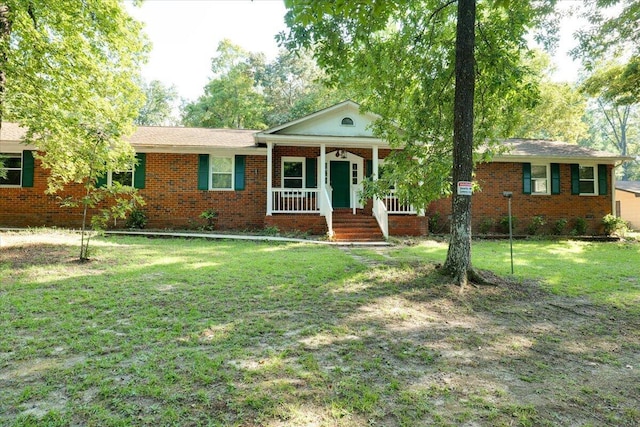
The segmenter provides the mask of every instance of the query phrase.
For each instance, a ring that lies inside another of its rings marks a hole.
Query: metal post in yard
[[[508,214],[509,234],[510,248],[511,270],[511,274],[514,274],[513,251],[513,243],[512,220],[511,201],[513,193],[514,192],[504,191],[503,196],[508,198]]]

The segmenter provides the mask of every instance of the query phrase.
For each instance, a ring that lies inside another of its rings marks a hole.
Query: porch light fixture
[[[508,217],[509,235],[510,247],[511,269],[511,274],[515,273],[514,272],[513,257],[513,240],[512,223],[511,200],[514,192],[508,191],[503,191],[502,195],[508,199]]]

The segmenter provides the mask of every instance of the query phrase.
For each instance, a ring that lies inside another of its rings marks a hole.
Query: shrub
[[[531,223],[527,226],[527,231],[529,235],[536,235],[540,230],[546,223],[546,221],[543,216],[539,215],[532,217]]]
[[[496,221],[492,218],[483,218],[480,223],[478,229],[479,227],[479,232],[482,234],[486,234],[491,231],[493,230]],[[507,224],[507,229],[508,227],[508,222]]]
[[[586,235],[587,233],[587,222],[585,218],[581,217],[577,217],[574,221],[574,227],[571,233],[571,234],[576,235]]]
[[[556,220],[553,226],[553,234],[558,235],[562,235],[565,233],[565,229],[568,223],[567,219],[562,218],[557,220]]]
[[[627,223],[623,219],[610,214],[603,216],[602,222],[604,226],[604,231],[607,236],[616,235],[622,236],[628,230]]]
[[[501,218],[499,223],[501,231],[506,234],[510,233],[509,232],[509,217],[508,215]],[[515,231],[517,222],[517,217],[513,216],[511,218],[512,230]]]
[[[203,228],[210,231],[215,229],[217,224],[218,212],[212,209],[208,209],[204,211],[199,215],[201,218],[206,220],[206,224]]]
[[[438,233],[440,230],[440,214],[439,212],[435,212],[429,216],[428,221],[429,232],[434,233]]]
[[[144,211],[140,209],[136,208],[131,211],[127,218],[125,223],[125,227],[131,229],[142,229],[147,225],[148,219]]]

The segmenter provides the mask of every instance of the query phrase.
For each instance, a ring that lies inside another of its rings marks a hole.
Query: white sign
[[[472,194],[472,182],[468,181],[458,181],[457,186],[457,193],[458,195],[471,196]]]

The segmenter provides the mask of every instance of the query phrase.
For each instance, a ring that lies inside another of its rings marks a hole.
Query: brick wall
[[[198,154],[186,154],[148,153],[146,157],[146,186],[138,191],[147,203],[143,208],[148,218],[147,228],[199,228],[206,222],[198,217],[205,209],[215,209],[219,214],[217,229],[263,229],[266,209],[266,156],[247,156],[245,170],[245,191],[206,191],[197,189],[198,167]],[[15,227],[57,226],[77,228],[81,226],[82,208],[60,208],[57,196],[45,196],[47,172],[40,166],[40,162],[36,161],[34,176],[34,186],[30,188],[0,188],[0,227]],[[71,185],[59,196],[80,195],[84,189],[79,185]],[[123,227],[123,221],[119,221],[115,227]]]
[[[556,220],[565,219],[569,221],[566,229],[568,233],[573,227],[578,216],[586,219],[589,233],[599,234],[603,232],[601,218],[612,211],[612,198],[610,188],[607,195],[597,196],[571,195],[571,173],[569,164],[560,164],[560,195],[523,195],[522,174],[522,163],[501,163],[497,162],[479,164],[476,171],[476,178],[482,190],[472,195],[472,231],[478,234],[483,221],[492,220],[497,224],[508,212],[508,200],[502,195],[503,191],[513,191],[512,214],[516,219],[515,233],[524,234],[534,216],[542,215],[547,222],[543,231],[550,232]],[[451,199],[447,198],[431,203],[427,209],[427,216],[439,215],[439,225],[445,233],[449,231],[447,218],[451,212]],[[495,226],[489,231],[498,233],[499,227]],[[609,179],[612,166],[607,169]],[[430,230],[435,233],[440,230]]]

